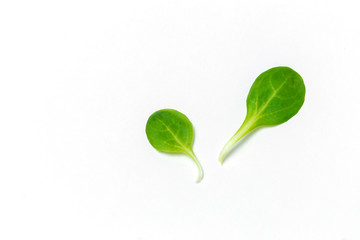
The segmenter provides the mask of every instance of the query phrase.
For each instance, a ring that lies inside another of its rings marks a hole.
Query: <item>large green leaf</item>
[[[222,150],[219,157],[219,160],[222,164],[227,154],[234,145],[242,138],[251,131],[258,127],[265,126],[274,126],[286,122],[299,111],[304,102],[305,96],[305,86],[303,80],[300,75],[289,67],[275,67],[260,74],[253,84],[248,95],[247,102],[247,114],[243,123],[239,129],[227,143]]]

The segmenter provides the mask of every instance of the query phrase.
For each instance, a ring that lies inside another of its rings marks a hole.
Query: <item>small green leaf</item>
[[[268,70],[259,75],[253,84],[247,98],[247,114],[243,123],[239,129],[227,143],[222,150],[219,157],[219,161],[222,165],[227,154],[236,143],[247,134],[258,127],[278,125],[287,121],[295,115],[299,111],[303,104],[305,99],[305,86],[302,77],[295,71],[288,67],[276,67]]]
[[[153,113],[149,118],[146,125],[146,131],[147,137],[150,143],[153,147],[159,151],[163,152],[172,153],[180,153],[188,155],[195,163],[198,169],[198,177],[196,182],[198,183],[202,180],[203,176],[203,171],[202,167],[200,163],[193,152],[192,148],[194,137],[194,131],[193,126],[189,119],[183,114],[175,110],[171,109],[163,109]]]

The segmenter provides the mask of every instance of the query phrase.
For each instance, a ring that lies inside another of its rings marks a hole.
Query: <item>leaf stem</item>
[[[196,181],[196,183],[202,182],[200,181],[203,179],[204,175],[203,169],[199,161],[196,156],[192,150],[190,150],[186,151],[186,152],[195,163],[198,169],[198,177]]]
[[[219,156],[218,160],[222,166],[224,161],[226,157],[226,156],[234,145],[242,138],[252,130],[253,130],[253,127],[254,121],[250,120],[245,120],[244,122],[238,130],[230,139],[225,145],[222,150]]]

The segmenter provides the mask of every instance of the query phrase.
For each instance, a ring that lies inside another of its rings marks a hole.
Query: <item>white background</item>
[[[360,19],[358,1],[221,0],[196,0],[38,1],[1,0],[0,8],[0,239],[75,240],[83,239],[130,240],[218,240],[360,240],[360,190],[359,101]],[[230,155],[222,167],[216,160],[222,147],[242,123],[246,113],[245,101],[251,84],[260,73],[274,66],[289,66],[301,74],[307,87],[306,101],[299,113],[284,125],[260,130],[248,138]],[[174,108],[186,114],[194,125],[196,134],[194,149],[205,170],[205,177],[200,184],[195,184],[196,168],[190,158],[159,153],[149,145],[145,133],[145,125],[150,113],[162,108]]]

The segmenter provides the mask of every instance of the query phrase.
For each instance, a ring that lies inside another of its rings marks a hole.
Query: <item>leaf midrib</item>
[[[181,143],[181,142],[178,138],[176,134],[159,118],[155,118],[160,121],[170,133],[174,138],[178,144],[182,147],[184,148],[182,149],[186,152],[190,152],[188,147],[187,147]]]
[[[274,90],[273,94],[270,97],[260,110],[261,111],[258,111],[254,117],[256,120],[260,114],[261,116],[261,114],[270,103],[275,97],[276,95],[285,84],[288,80],[290,78],[288,78],[276,89],[273,88]],[[271,80],[270,83],[272,86]]]

